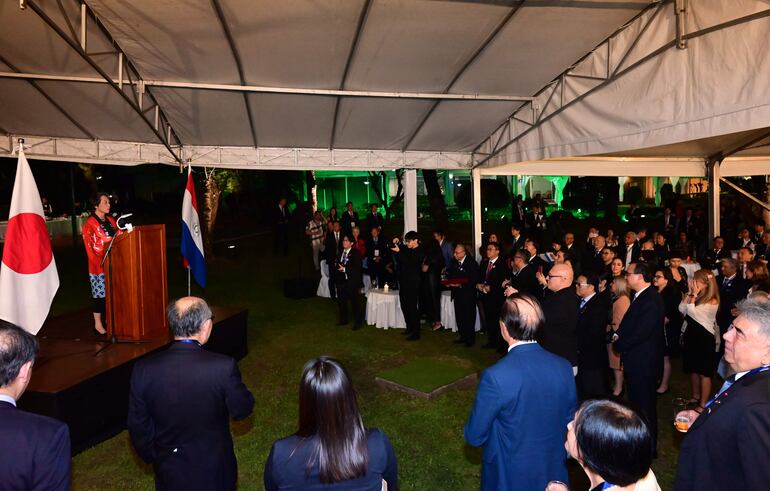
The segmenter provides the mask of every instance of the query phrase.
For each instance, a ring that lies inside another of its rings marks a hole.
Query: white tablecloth
[[[321,278],[317,290],[317,296],[325,298],[330,298],[330,293],[328,281],[329,279],[329,273],[327,264],[325,258],[320,261]],[[371,288],[371,278],[367,273],[363,273],[363,286],[364,284],[363,292],[365,296],[367,294]]]
[[[329,280],[328,267],[325,259],[320,261],[321,278],[317,290],[317,296],[325,298],[330,298],[329,284],[328,281]]]
[[[366,317],[366,323],[383,329],[394,328],[406,328],[405,322],[401,308],[398,291],[389,291],[387,293],[380,289],[372,289],[367,294]]]
[[[71,235],[72,231],[71,218],[58,217],[56,218],[46,220],[46,224],[50,237],[67,236]],[[8,221],[0,221],[0,242],[4,241],[8,225]],[[76,220],[77,234],[81,232],[83,224],[88,217],[87,215],[85,216],[78,216]]]
[[[444,328],[452,330],[452,332],[457,332],[458,328],[457,328],[454,305],[451,299],[451,291],[443,291],[441,297],[441,321]],[[476,309],[476,314],[475,331],[480,331],[481,327],[478,309]]]

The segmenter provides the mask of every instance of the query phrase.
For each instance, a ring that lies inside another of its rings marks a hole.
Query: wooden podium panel
[[[166,254],[165,225],[135,226],[130,234],[125,232],[115,239],[110,256],[105,264],[106,302],[106,320],[111,333],[113,328],[110,324],[114,313],[114,333],[119,339],[142,340],[168,336],[165,311],[168,300],[166,270]],[[110,286],[110,258],[112,262],[112,290]]]

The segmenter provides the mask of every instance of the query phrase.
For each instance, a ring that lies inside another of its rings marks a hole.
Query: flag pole
[[[191,296],[191,270],[189,266],[187,268],[187,295],[188,297]]]

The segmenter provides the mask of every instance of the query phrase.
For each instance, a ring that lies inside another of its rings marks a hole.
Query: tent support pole
[[[473,233],[473,253],[477,260],[481,259],[479,252],[482,242],[482,225],[481,196],[481,173],[479,168],[471,170],[471,193],[472,201],[471,214]]]
[[[708,197],[709,219],[709,226],[708,231],[710,240],[712,240],[720,234],[720,172],[721,160],[716,159],[706,161],[708,180]]]
[[[403,188],[404,192],[404,234],[410,231],[418,231],[417,195],[417,171],[414,169],[408,169],[404,171],[403,180],[404,184]]]

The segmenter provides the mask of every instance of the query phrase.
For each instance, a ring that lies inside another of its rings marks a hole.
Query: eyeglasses
[[[579,287],[586,287],[590,285],[586,283],[576,283],[578,282],[574,283],[574,286]]]

